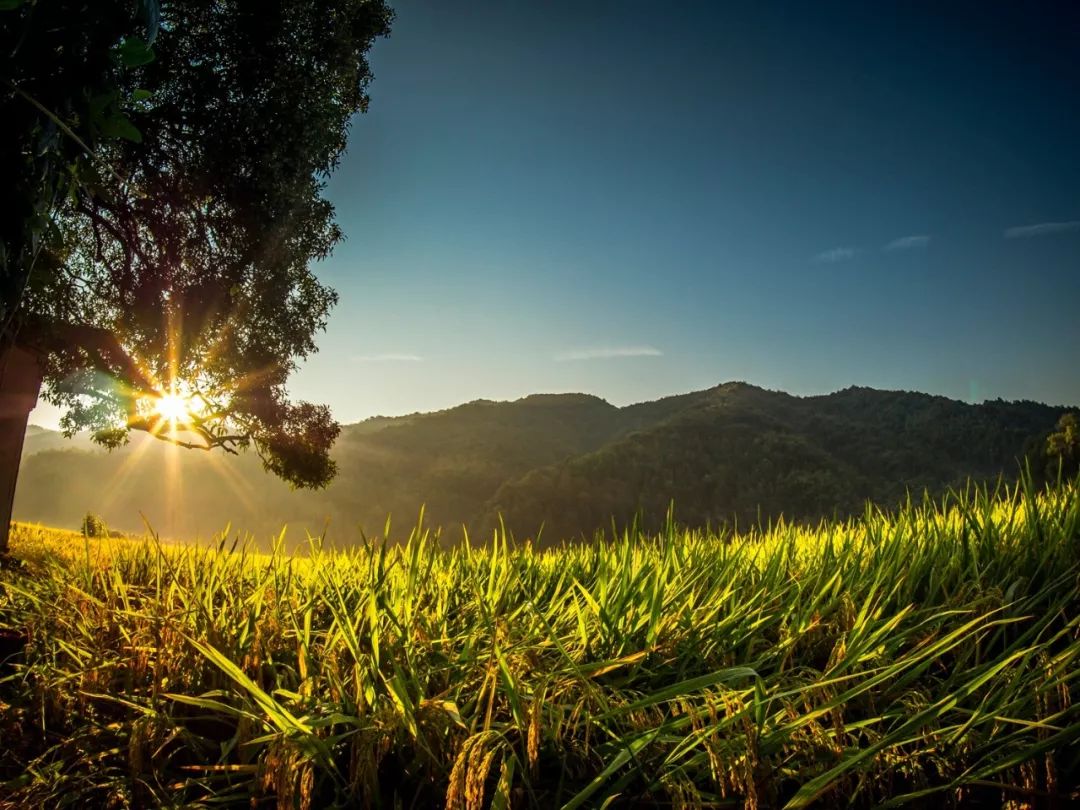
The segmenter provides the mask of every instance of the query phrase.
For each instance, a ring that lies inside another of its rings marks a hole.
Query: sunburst
[[[201,397],[189,394],[178,387],[171,387],[159,395],[145,398],[140,409],[151,415],[155,424],[151,432],[157,434],[164,430],[174,434],[192,426],[203,416],[206,407],[205,402]]]
[[[175,393],[168,393],[154,400],[153,406],[155,414],[173,424],[183,424],[189,421],[193,412],[193,403],[191,399]]]

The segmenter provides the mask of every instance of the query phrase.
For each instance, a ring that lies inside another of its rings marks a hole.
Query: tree
[[[82,521],[80,527],[81,533],[87,538],[107,536],[108,530],[104,520],[100,516],[90,512],[87,512]]]
[[[256,449],[267,469],[300,487],[323,487],[335,473],[329,450],[339,430],[326,406],[287,400],[285,384],[297,361],[316,351],[315,339],[337,297],[310,270],[342,237],[323,187],[343,152],[351,118],[367,108],[371,71],[365,55],[375,39],[388,34],[393,12],[380,0],[172,0],[159,5],[156,0],[0,2],[0,47],[4,61],[0,163],[9,195],[1,227],[3,333],[0,337],[0,479],[0,551],[5,543],[26,415],[39,393],[65,409],[64,430],[90,429],[105,446],[118,446],[134,428],[191,448]]]
[[[1076,475],[1080,470],[1080,418],[1076,412],[1066,412],[1061,416],[1056,425],[1056,430],[1048,436],[1046,444],[1046,454],[1050,462],[1047,466],[1048,474],[1053,477],[1060,473],[1066,476]]]

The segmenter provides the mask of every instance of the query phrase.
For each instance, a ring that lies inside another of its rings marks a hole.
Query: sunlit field
[[[428,531],[415,530],[404,545],[335,552],[313,540],[303,555],[259,555],[228,539],[211,548],[167,546],[148,539],[93,540],[71,533],[19,526],[12,541],[18,564],[0,572],[0,622],[11,657],[0,672],[0,807],[290,807],[477,808],[946,806],[1064,807],[1080,798],[1080,491],[1074,482],[1037,495],[1029,488],[969,493],[811,530],[783,525],[734,537],[670,528],[654,538],[631,535],[539,553],[498,539],[445,551]]]

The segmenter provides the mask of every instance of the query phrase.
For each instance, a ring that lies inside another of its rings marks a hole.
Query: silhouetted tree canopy
[[[284,384],[297,362],[316,350],[315,334],[323,328],[336,297],[310,270],[343,237],[323,188],[345,147],[350,120],[367,107],[371,72],[366,55],[375,38],[388,34],[393,12],[380,0],[166,0],[37,1],[4,3],[0,16],[0,50],[4,66],[2,159],[7,199],[2,234],[4,346],[16,344],[37,352],[44,371],[46,399],[67,408],[64,425],[69,432],[90,427],[105,444],[123,443],[128,430],[154,427],[143,398],[176,387],[202,398],[206,407],[187,427],[191,446],[232,448],[255,445],[267,468],[298,486],[322,486],[335,472],[328,451],[339,431],[326,406],[288,401]]]

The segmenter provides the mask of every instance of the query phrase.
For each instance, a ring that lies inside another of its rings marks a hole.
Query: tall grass
[[[247,546],[167,547],[153,541],[93,540],[24,526],[12,543],[25,566],[1,574],[0,626],[30,631],[24,656],[0,671],[0,807],[63,807],[410,807],[491,808],[868,806],[981,804],[1062,807],[1077,799],[1080,780],[1080,666],[1080,490],[1074,481],[1036,495],[1030,487],[965,493],[813,529],[783,524],[738,536],[716,536],[669,526],[657,537],[630,536],[536,553],[497,537],[483,547],[439,548],[432,533],[417,528],[402,546],[372,545],[335,553],[314,540],[305,556],[253,553]]]

